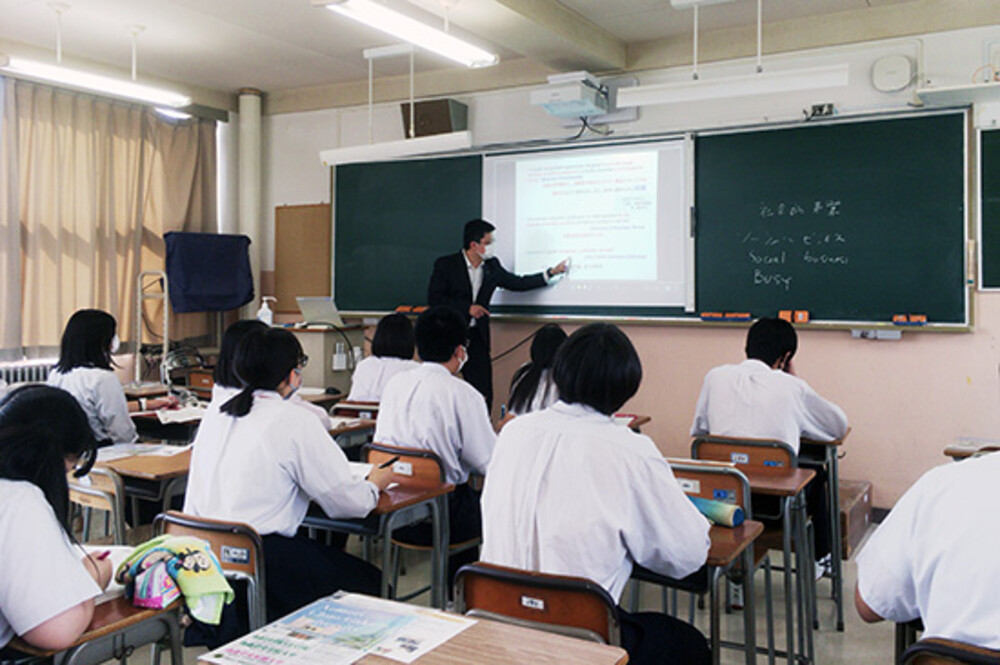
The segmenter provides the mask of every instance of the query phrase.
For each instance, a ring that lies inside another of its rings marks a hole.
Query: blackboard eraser
[[[724,314],[721,312],[701,312],[699,317],[703,320],[707,321],[720,320],[724,319]]]
[[[408,305],[399,305],[395,310],[396,313],[409,313],[413,311],[413,307]]]
[[[778,318],[786,321],[790,323],[793,322],[793,310],[780,310],[778,314]]]
[[[810,314],[808,310],[794,310],[794,323],[808,323],[810,319]]]
[[[920,314],[910,314],[909,317],[909,321],[908,321],[910,325],[925,325],[927,322],[927,316]]]
[[[900,325],[906,325],[908,322],[908,316],[905,314],[896,314],[898,315],[893,315],[892,320],[893,324]]]
[[[922,326],[927,324],[927,316],[920,314],[911,314],[907,315],[893,315],[893,324],[899,326]]]
[[[748,321],[752,319],[752,315],[747,312],[727,312],[725,315],[725,319],[728,321]]]

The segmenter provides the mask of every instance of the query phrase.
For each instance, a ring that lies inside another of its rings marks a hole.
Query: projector
[[[606,113],[608,105],[606,94],[599,89],[579,81],[556,85],[551,85],[531,92],[530,99],[532,105],[540,106],[551,115],[558,117],[586,117]]]

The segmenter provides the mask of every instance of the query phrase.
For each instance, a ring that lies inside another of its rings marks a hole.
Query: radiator
[[[8,384],[39,382],[44,383],[47,379],[49,372],[55,363],[55,359],[46,359],[38,361],[27,361],[15,363],[4,364],[0,364],[0,379]]]

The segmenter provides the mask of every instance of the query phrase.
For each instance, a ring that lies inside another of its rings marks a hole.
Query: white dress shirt
[[[462,255],[465,261],[469,275],[472,294],[472,302],[475,303],[480,289],[482,285],[483,277],[483,266],[486,261],[480,261],[479,266],[474,266],[470,260],[466,251],[462,250]],[[470,319],[469,327],[475,327],[477,319],[474,317]]]
[[[0,649],[16,634],[21,635],[73,607],[100,594],[101,590],[82,562],[84,552],[72,545],[41,490],[31,482],[0,479],[0,566]]]
[[[682,578],[704,565],[710,544],[708,522],[682,491],[669,466],[650,438],[614,424],[614,419],[588,407],[559,401],[550,408],[512,419],[501,432],[486,478],[482,502],[483,536],[482,560],[490,563],[554,574],[582,576],[602,585],[617,601],[632,572],[633,562],[666,575]]]
[[[263,535],[275,533],[290,537],[294,535],[306,513],[310,500],[316,502],[331,518],[362,518],[376,506],[379,490],[370,481],[354,481],[345,455],[312,413],[270,391],[257,390],[250,413],[239,418],[220,412],[221,402],[212,402],[200,425],[194,443],[184,511],[198,516],[248,523]]]
[[[551,369],[546,369],[542,370],[535,392],[525,410],[518,410],[511,408],[510,412],[516,415],[522,415],[547,408],[556,402],[559,396],[558,390],[552,377]],[[518,384],[515,384],[511,390],[512,395]],[[525,378],[523,373],[518,383]]]
[[[470,472],[485,473],[496,441],[496,435],[489,418],[482,395],[468,383],[452,375],[446,367],[439,363],[425,362],[413,370],[399,374],[389,381],[383,393],[374,437],[374,441],[393,445],[430,450],[440,457],[445,469],[447,482],[461,484],[467,482]]]
[[[136,441],[137,432],[128,410],[128,405],[121,383],[113,371],[94,367],[77,367],[64,374],[57,369],[51,371],[48,378],[48,384],[65,390],[74,396],[86,414],[92,430],[98,440],[110,439],[115,443]]]
[[[994,453],[980,458],[945,464],[928,472],[903,495],[858,555],[858,583],[861,596],[871,609],[889,621],[904,622],[920,617],[925,627],[923,636],[957,640],[992,649],[1000,649],[1000,603],[997,598],[1000,582],[1000,516],[995,507],[997,482],[1000,477],[1000,454]]]
[[[350,393],[347,399],[351,401],[380,402],[385,387],[389,380],[397,374],[414,369],[420,365],[416,360],[391,357],[380,357],[372,355],[359,362],[352,375]]]
[[[798,452],[801,437],[825,442],[841,438],[847,433],[848,423],[846,415],[838,406],[821,397],[803,380],[789,373],[768,367],[763,361],[748,359],[737,365],[725,365],[712,369],[705,377],[690,434],[694,436],[702,434],[779,440],[787,443]]]

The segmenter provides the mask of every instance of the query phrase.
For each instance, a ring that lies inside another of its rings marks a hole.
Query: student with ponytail
[[[287,399],[301,386],[300,369],[305,360],[300,344],[291,332],[277,328],[251,330],[238,344],[235,353],[235,371],[245,384],[239,393],[206,413],[195,439],[184,511],[198,516],[250,524],[263,536],[266,571],[266,587],[269,621],[278,618],[318,598],[342,590],[378,595],[380,572],[368,563],[298,534],[311,500],[333,518],[365,517],[375,506],[380,492],[391,482],[391,469],[373,469],[366,480],[353,480],[346,457],[314,415]]]
[[[0,659],[5,645],[16,635],[32,646],[48,650],[64,649],[74,642],[88,626],[94,613],[94,600],[111,581],[111,561],[91,558],[73,541],[69,526],[69,491],[65,474],[76,466],[76,475],[86,475],[94,461],[96,441],[83,411],[72,395],[60,389],[36,384],[14,389],[0,401],[0,579]]]

